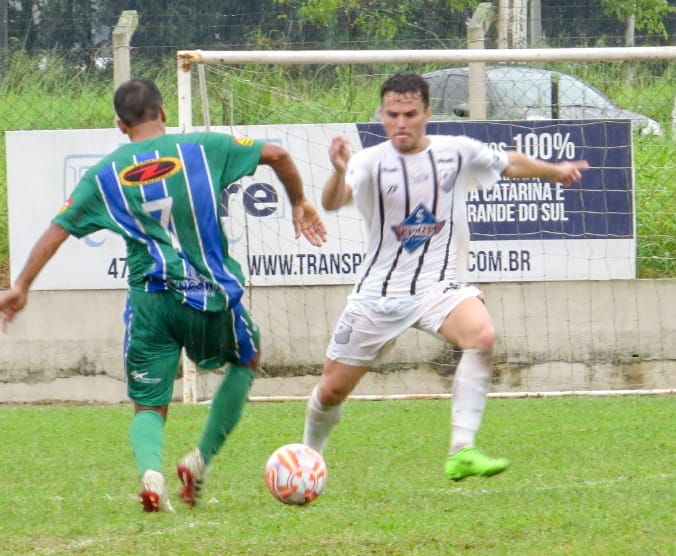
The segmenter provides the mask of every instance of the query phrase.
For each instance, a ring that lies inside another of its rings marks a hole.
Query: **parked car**
[[[630,119],[634,130],[645,134],[660,135],[663,131],[657,122],[643,115],[619,108],[594,87],[573,76],[561,72],[518,66],[487,66],[487,120],[539,119]],[[435,120],[450,119],[469,119],[468,67],[445,69],[423,74],[430,86],[430,102]],[[378,113],[375,119],[381,119]]]

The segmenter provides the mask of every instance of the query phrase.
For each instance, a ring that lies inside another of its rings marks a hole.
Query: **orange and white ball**
[[[265,472],[265,483],[271,494],[278,500],[286,504],[295,505],[302,505],[310,503],[322,493],[326,484],[328,472],[326,465],[320,453],[308,446],[297,443],[282,446],[273,452],[266,463]]]

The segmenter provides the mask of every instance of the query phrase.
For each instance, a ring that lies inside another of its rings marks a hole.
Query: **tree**
[[[668,0],[602,0],[604,11],[607,15],[614,16],[626,24],[625,41],[626,46],[634,46],[634,36],[633,27],[639,30],[644,30],[649,33],[659,34],[667,38],[668,34],[665,25],[665,19],[670,14],[676,12],[676,7],[670,5]]]
[[[417,48],[429,47],[430,41],[437,47],[449,47],[449,39],[453,42],[457,39],[464,40],[466,16],[471,15],[471,8],[477,6],[480,0],[400,0],[396,3],[389,0],[274,0],[277,5],[286,6],[289,11],[295,11],[300,21],[319,30],[325,44],[339,45],[347,43],[353,49],[357,43],[368,44],[369,48],[416,43]]]

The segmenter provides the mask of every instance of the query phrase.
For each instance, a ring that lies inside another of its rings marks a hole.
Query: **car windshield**
[[[488,75],[489,89],[489,97],[491,101],[493,117],[500,119],[516,119],[526,117],[551,117],[551,82],[549,75],[538,72],[532,72],[518,68],[496,68],[489,71]]]
[[[548,118],[556,114],[561,114],[571,107],[580,108],[613,109],[612,104],[596,90],[592,87],[571,76],[543,70],[535,70],[523,68],[492,68],[488,74],[488,78],[492,109],[492,117],[502,119],[543,117]]]
[[[560,75],[559,80],[559,101],[562,106],[579,106],[601,108],[607,108],[610,104],[600,93],[591,87],[568,75]]]
[[[428,82],[430,87],[430,100],[434,114],[453,114],[457,116],[466,116],[466,114],[457,113],[458,107],[466,103],[468,98],[468,88],[467,73],[462,73],[458,74],[443,72],[439,72],[428,78]]]

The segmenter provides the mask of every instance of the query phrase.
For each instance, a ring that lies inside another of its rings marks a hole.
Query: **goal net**
[[[346,135],[355,151],[385,140],[378,120],[379,86],[394,71],[414,71],[428,77],[434,115],[428,133],[472,136],[502,150],[514,149],[548,161],[587,159],[591,166],[580,187],[568,189],[542,180],[502,180],[489,190],[469,193],[468,202],[471,234],[469,255],[463,269],[465,280],[480,283],[498,333],[493,392],[509,395],[579,392],[664,392],[676,387],[666,331],[674,325],[663,299],[674,294],[668,283],[637,281],[637,277],[674,276],[674,253],[668,249],[669,204],[673,208],[674,153],[664,107],[673,105],[673,91],[663,84],[675,72],[676,47],[633,48],[410,51],[179,51],[178,56],[178,121],[180,130],[207,129],[280,144],[291,153],[303,176],[307,196],[320,207],[321,189],[331,170],[326,148],[334,134]],[[261,327],[263,364],[252,394],[265,398],[306,396],[316,382],[329,338],[365,256],[364,224],[353,206],[323,215],[330,241],[319,249],[293,237],[290,209],[283,187],[264,165],[252,177],[226,187],[219,202],[232,253],[248,277],[245,304]],[[363,380],[355,394],[365,396],[447,396],[459,353],[436,339],[412,330],[399,339],[387,359]],[[209,398],[216,379],[196,371],[193,363],[184,358],[184,401]],[[625,81],[629,64],[636,82]]]

